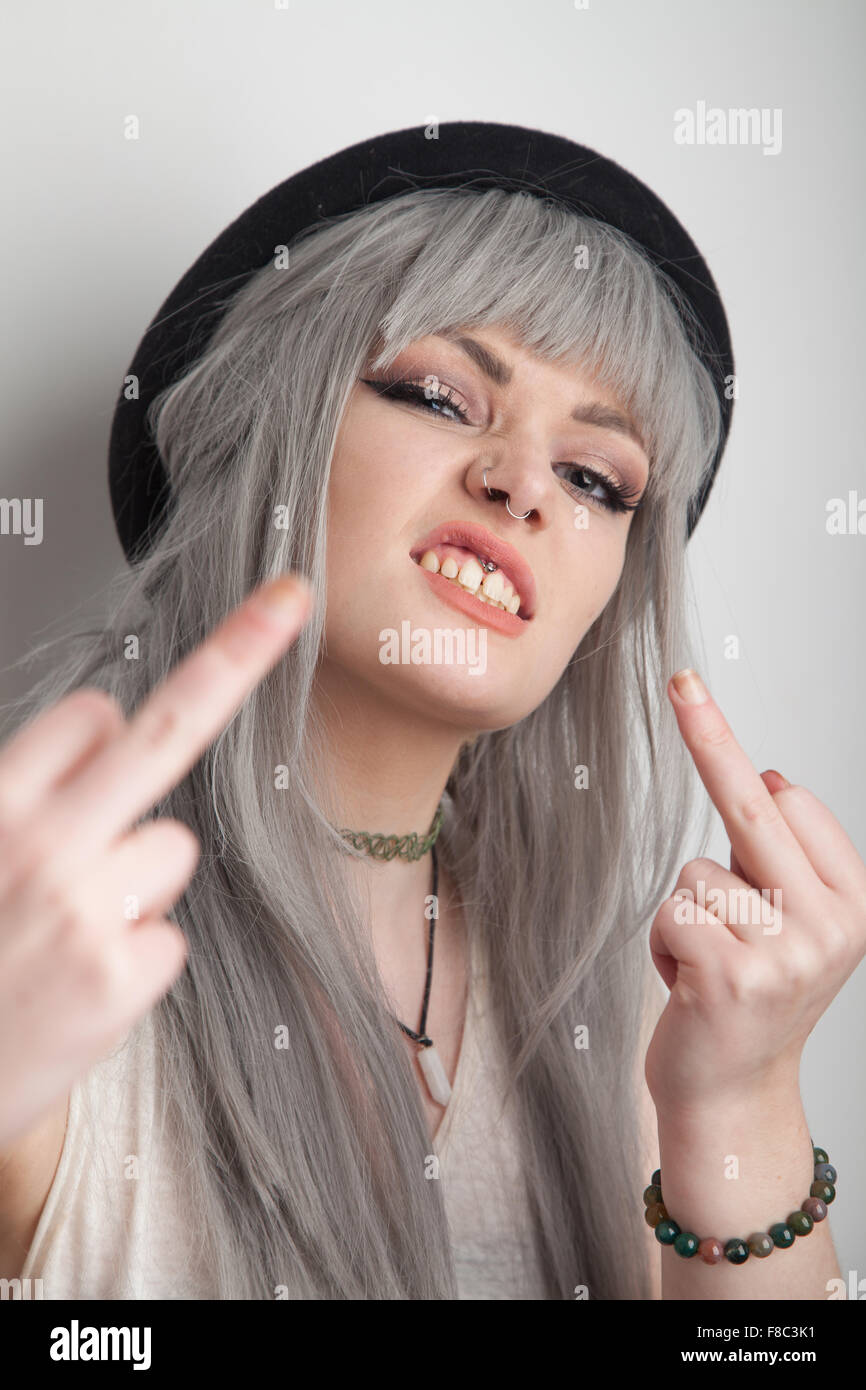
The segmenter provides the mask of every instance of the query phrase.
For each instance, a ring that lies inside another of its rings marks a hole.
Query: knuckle
[[[848,931],[838,917],[831,917],[825,916],[822,920],[822,953],[827,963],[833,967],[837,967],[848,961],[851,950],[851,943]]]
[[[165,817],[158,817],[153,820],[139,832],[139,844],[142,838],[157,850],[172,869],[191,869],[197,863],[201,853],[201,841],[188,825],[181,821]]]
[[[714,717],[706,720],[698,730],[696,736],[698,741],[712,748],[724,747],[731,743],[732,738],[730,729],[726,722],[718,717]]]
[[[683,891],[678,885],[672,891],[660,904],[656,915],[657,919],[665,921],[672,918],[677,908],[681,906],[688,899],[688,894],[684,894],[683,898],[678,900],[676,895]]]
[[[160,704],[149,704],[137,715],[135,723],[135,734],[147,748],[160,748],[171,742],[176,736],[181,723],[179,712],[175,706],[161,702]]]
[[[671,895],[661,902],[654,916],[652,926],[663,926],[673,918],[673,912],[676,906]]]
[[[85,905],[73,890],[53,886],[48,896],[52,912],[51,940],[71,989],[79,999],[93,1005],[99,1005],[115,994],[119,983],[117,948],[105,931],[100,930],[95,920],[99,915],[91,905]]]
[[[685,881],[689,879],[707,879],[713,871],[718,870],[718,865],[708,857],[698,857],[687,862],[682,868],[680,874],[680,880]]]
[[[775,798],[781,799],[785,802],[796,804],[800,802],[814,804],[819,799],[805,787],[799,784],[791,784],[781,789],[773,794]]]
[[[746,1009],[751,1009],[765,997],[765,983],[764,974],[754,962],[741,960],[738,964],[727,967],[725,975],[729,995],[737,1005]]]
[[[120,723],[124,721],[125,716],[119,701],[110,693],[98,687],[84,686],[75,691],[67,698],[91,710],[98,718],[106,723]]]
[[[84,909],[71,881],[67,878],[61,876],[48,880],[40,885],[39,899],[42,910],[53,924],[53,930],[62,946],[76,949],[78,943],[88,936],[90,914]]]
[[[777,992],[786,994],[792,991],[796,992],[802,989],[813,977],[814,964],[811,955],[801,947],[793,949],[790,946],[780,954],[775,980]]]
[[[168,837],[170,842],[175,844],[188,853],[200,853],[201,843],[194,831],[184,822],[175,819],[165,818],[158,823],[165,827],[165,833]]]
[[[2,856],[2,879],[7,888],[24,884],[32,885],[35,890],[49,889],[54,882],[51,867],[56,847],[56,837],[53,826],[46,816],[35,822],[30,822],[24,827],[17,827],[5,838]]]
[[[724,899],[725,920],[730,925],[755,923],[761,921],[761,899],[750,887],[732,887],[726,893]]]
[[[93,1005],[101,1004],[115,995],[118,983],[118,972],[113,953],[103,939],[90,941],[75,953],[71,965],[71,984],[81,998]]]
[[[740,814],[743,821],[748,824],[762,826],[771,826],[779,823],[782,818],[780,810],[773,797],[766,792],[757,791],[746,796],[740,803]]]

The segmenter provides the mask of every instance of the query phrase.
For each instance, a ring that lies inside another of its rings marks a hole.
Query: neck
[[[319,668],[312,702],[331,771],[329,818],[335,827],[395,836],[416,832],[421,838],[429,830],[461,745],[473,736],[464,727],[433,720],[415,704],[397,705],[384,701],[380,690],[370,687],[324,660]],[[349,870],[367,897],[374,934],[385,939],[405,933],[406,925],[422,920],[424,897],[431,892],[432,866],[430,850],[413,862],[399,856],[384,862],[368,856],[349,860]],[[440,896],[445,894],[447,878],[440,858]]]

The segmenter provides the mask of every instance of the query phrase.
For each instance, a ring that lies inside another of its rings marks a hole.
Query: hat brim
[[[295,235],[319,221],[420,188],[457,186],[498,187],[559,199],[577,212],[608,223],[630,235],[683,291],[707,339],[699,354],[713,380],[722,412],[722,434],[716,454],[688,508],[688,537],[692,533],[712,487],[730,427],[733,399],[726,387],[735,370],[729,328],[720,295],[704,258],[676,217],[650,188],[614,161],[567,138],[539,130],[491,122],[441,122],[436,138],[425,138],[424,127],[412,127],[361,141],[303,169],[264,194],[218,235],[178,282],[158,311],[140,342],[126,376],[137,377],[138,393],[130,399],[122,389],[114,412],[109,447],[109,488],[119,539],[131,564],[149,548],[170,506],[170,488],[161,459],[145,428],[145,413],[156,395],[175,380],[204,352],[222,314],[228,284],[237,288],[273,258],[274,245],[289,244]]]

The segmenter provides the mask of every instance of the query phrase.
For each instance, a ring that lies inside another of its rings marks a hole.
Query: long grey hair
[[[60,639],[73,649],[26,697],[32,713],[83,683],[110,691],[127,712],[256,585],[288,568],[308,575],[318,596],[314,618],[185,779],[154,810],[187,821],[202,843],[201,861],[174,914],[190,942],[187,968],[153,1013],[166,1114],[220,1297],[369,1299],[452,1299],[458,1293],[440,1184],[424,1176],[430,1142],[416,1081],[378,976],[362,902],[349,882],[324,740],[311,704],[325,618],[327,496],[330,465],[342,413],[371,348],[382,345],[374,367],[386,366],[412,339],[454,325],[506,324],[536,353],[589,366],[614,387],[640,424],[652,463],[645,501],[631,521],[623,572],[613,595],[542,704],[512,727],[484,733],[461,749],[446,787],[439,854],[453,878],[489,972],[492,1008],[510,1075],[528,1203],[549,1298],[570,1298],[581,1283],[595,1300],[648,1297],[636,1092],[643,1006],[651,970],[645,930],[680,865],[698,785],[664,691],[670,673],[693,660],[686,618],[685,508],[717,446],[721,419],[711,380],[695,352],[699,331],[672,282],[623,234],[533,194],[468,188],[414,191],[317,225],[295,239],[286,258],[225,289],[226,313],[202,358],[152,404],[149,418],[173,488],[174,508],[151,553],[113,583],[109,620]],[[140,660],[128,660],[128,635],[138,635]],[[576,789],[576,765],[588,767],[589,787]],[[586,1025],[589,1047],[575,1047],[576,1025]]]

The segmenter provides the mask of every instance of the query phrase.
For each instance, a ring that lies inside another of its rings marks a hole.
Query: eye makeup
[[[453,389],[448,386],[444,391],[439,387],[432,386],[431,382],[439,379],[429,375],[421,382],[400,378],[387,379],[382,381],[362,380],[364,384],[393,399],[403,400],[427,406],[435,405],[453,411],[459,421],[467,424],[469,419],[467,410],[457,402]],[[442,409],[428,412],[442,414]]]
[[[432,417],[462,424],[471,424],[468,410],[459,402],[452,387],[442,385],[437,375],[430,373],[419,380],[397,375],[384,377],[380,380],[361,378],[362,383],[381,395],[419,407]],[[567,473],[581,475],[590,480],[588,487],[564,480],[566,488],[573,495],[593,506],[609,512],[622,514],[637,510],[641,503],[643,489],[618,479],[610,473],[581,463],[560,463],[555,464],[556,468],[565,468]],[[604,498],[593,494],[601,486],[605,492]]]
[[[569,473],[585,475],[592,479],[591,488],[583,488],[575,484],[566,484],[574,495],[612,512],[621,513],[636,511],[642,502],[643,489],[629,485],[586,465],[580,464],[557,464],[556,468],[565,467]],[[592,496],[592,490],[600,485],[606,489],[607,497],[603,498]]]

